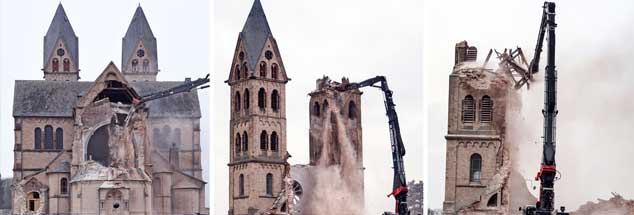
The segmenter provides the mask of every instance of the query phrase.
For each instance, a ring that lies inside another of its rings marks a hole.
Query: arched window
[[[320,114],[320,110],[321,108],[318,102],[314,102],[313,107],[312,113],[314,116],[318,116],[319,118]]]
[[[278,72],[279,68],[277,64],[275,63],[274,62],[271,66],[271,78],[277,80],[278,76]]]
[[[487,203],[487,207],[496,207],[498,206],[497,201],[497,196],[498,196],[496,192],[495,194],[490,197]]]
[[[481,181],[482,167],[482,159],[480,155],[476,153],[476,154],[471,155],[470,160],[470,182],[474,182],[478,183]]]
[[[235,78],[236,80],[240,80],[241,78],[241,73],[239,64],[238,63],[235,67]]]
[[[41,146],[42,140],[42,133],[41,128],[37,127],[34,132],[34,149],[38,150],[42,148]]]
[[[244,109],[247,110],[250,108],[250,93],[248,89],[245,89],[244,94]]]
[[[66,178],[62,178],[60,181],[60,194],[67,194],[68,192],[68,180]]]
[[[258,92],[258,106],[261,110],[265,110],[266,104],[266,93],[264,88],[260,88]]]
[[[265,151],[268,150],[268,135],[266,131],[262,131],[260,137],[260,149]]]
[[[137,59],[133,59],[131,64],[132,68],[132,72],[138,72],[138,61]]]
[[[240,92],[236,92],[235,97],[235,101],[234,99],[235,105],[234,103],[235,112],[238,113],[241,109],[241,101]]]
[[[244,73],[244,78],[247,79],[249,78],[247,63],[245,62],[243,62],[242,67],[242,69]]]
[[[483,96],[481,101],[480,104],[480,121],[483,122],[487,123],[492,121],[493,103],[492,99],[487,95],[486,95],[484,96]]]
[[[261,63],[260,61],[260,69],[259,74],[261,78],[266,78],[266,64],[263,60]]]
[[[350,101],[348,107],[348,115],[349,119],[356,119],[357,115],[357,109],[356,105],[354,101]]]
[[[248,136],[246,131],[244,131],[242,137],[243,144],[242,149],[244,151],[248,151]]]
[[[45,140],[44,149],[54,149],[53,140],[53,127],[49,125],[46,125],[44,131]]]
[[[165,149],[169,149],[171,145],[171,141],[170,143],[171,137],[171,128],[167,125],[166,124],[163,128],[162,135],[163,135],[161,143],[161,147]]]
[[[244,186],[245,182],[244,180],[244,176],[245,175],[241,174],[239,176],[239,196],[245,196],[245,192],[243,191],[245,191]]]
[[[56,132],[56,141],[55,148],[58,149],[63,149],[63,129],[61,128],[57,128],[55,134]]]
[[[157,149],[159,148],[162,137],[161,139],[161,133],[159,128],[154,128],[153,131],[153,136],[152,145]]]
[[[278,151],[278,145],[279,147],[278,141],[279,139],[277,134],[274,130],[271,134],[271,142],[270,140],[271,144],[271,151]]]
[[[173,144],[177,145],[176,146],[176,147],[180,147],[181,143],[181,129],[179,128],[175,128],[174,131],[173,140]]]
[[[149,60],[147,59],[146,58],[143,62],[143,72],[149,72]]]
[[[270,173],[269,172],[266,176],[266,194],[272,196],[273,194],[273,175]]]
[[[462,121],[465,123],[471,123],[475,121],[475,103],[474,98],[470,95],[468,95],[463,99],[462,104]]]
[[[63,61],[63,71],[65,72],[69,72],[70,70],[70,62],[68,58],[65,58]]]
[[[327,100],[324,100],[322,107],[322,112],[326,113],[328,109],[328,107],[329,105]]]
[[[58,72],[59,70],[59,60],[57,58],[53,58],[52,63],[52,71],[54,72]]]
[[[271,107],[274,112],[277,112],[279,109],[279,94],[277,90],[273,90],[271,97]]]
[[[40,203],[40,196],[38,192],[31,192],[29,193],[28,193],[26,198],[27,202],[27,210],[30,211],[34,211],[38,210]]]
[[[239,133],[236,133],[235,142],[235,150],[236,154],[239,154],[241,151],[241,137]]]

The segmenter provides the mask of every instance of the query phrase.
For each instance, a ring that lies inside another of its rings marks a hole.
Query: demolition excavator
[[[544,37],[547,36],[547,64],[545,70],[545,81],[544,108],[542,112],[544,119],[543,150],[542,161],[540,169],[535,179],[540,181],[540,189],[538,202],[534,205],[528,206],[523,209],[524,215],[551,215],[555,213],[558,215],[568,215],[563,205],[558,212],[554,210],[555,201],[554,182],[558,179],[555,158],[555,122],[558,111],[556,107],[556,81],[557,77],[555,65],[555,29],[557,25],[555,22],[555,2],[545,2],[543,6],[543,12],[534,57],[529,66],[529,72],[533,74],[538,72],[539,68],[540,55],[542,51]]]
[[[187,80],[182,84],[165,90],[144,95],[139,98],[134,98],[133,101],[134,106],[137,107],[143,106],[145,103],[150,101],[180,93],[189,92],[194,89],[204,89],[210,86],[205,84],[209,83],[210,79],[208,74],[203,78],[199,78],[193,81]]]
[[[409,215],[409,209],[407,203],[407,195],[408,191],[407,182],[405,176],[405,172],[403,158],[405,154],[405,150],[401,136],[399,124],[394,102],[393,103],[392,92],[388,86],[386,78],[383,76],[377,76],[361,82],[343,84],[337,87],[336,90],[341,91],[345,91],[357,89],[365,87],[376,87],[383,91],[384,95],[384,103],[387,114],[390,133],[391,147],[392,151],[393,169],[394,174],[392,191],[387,197],[393,196],[396,201],[394,214],[399,215]],[[383,214],[393,214],[388,212]],[[378,83],[381,85],[374,85]]]

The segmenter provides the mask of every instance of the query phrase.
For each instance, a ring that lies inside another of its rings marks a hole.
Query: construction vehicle
[[[345,91],[357,89],[370,86],[378,88],[382,90],[384,94],[384,103],[387,114],[390,133],[391,147],[392,151],[393,169],[394,174],[392,191],[387,197],[393,196],[396,201],[394,214],[399,215],[409,215],[409,209],[407,203],[407,198],[408,188],[405,176],[405,171],[403,162],[403,158],[405,154],[405,150],[401,136],[399,124],[394,102],[393,103],[392,92],[388,86],[386,78],[383,76],[377,76],[361,82],[342,84],[334,89],[338,91]],[[386,214],[391,214],[388,211]],[[374,85],[378,83],[381,85]]]
[[[558,179],[555,158],[555,124],[556,116],[558,112],[556,106],[556,81],[557,77],[555,65],[555,29],[557,25],[555,22],[555,2],[544,2],[543,11],[534,57],[529,66],[529,74],[538,73],[541,50],[542,52],[543,41],[547,32],[547,65],[545,69],[545,75],[544,108],[542,112],[544,119],[543,150],[542,161],[540,169],[535,179],[540,181],[540,187],[539,198],[536,205],[527,206],[523,210],[524,215],[551,215],[555,213],[558,215],[567,215],[563,206],[556,212],[554,208],[555,202],[554,182]]]

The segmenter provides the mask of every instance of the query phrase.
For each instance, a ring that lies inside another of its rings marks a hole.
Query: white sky
[[[631,112],[634,105],[625,97],[634,90],[631,58],[634,54],[634,47],[630,41],[633,35],[634,5],[632,1],[611,1],[567,0],[557,2],[557,55],[559,102],[558,133],[558,168],[564,177],[556,183],[557,205],[565,205],[570,210],[574,210],[581,204],[601,198],[611,198],[610,192],[618,192],[630,199],[634,197],[631,181],[633,174],[630,164],[634,161],[631,155],[634,151],[631,140],[634,136]],[[499,49],[522,47],[527,57],[532,59],[541,13],[542,1],[507,1],[503,0],[483,1],[456,0],[452,1],[426,1],[423,8],[424,20],[425,91],[429,109],[429,152],[428,168],[429,174],[425,185],[430,208],[441,208],[444,197],[445,140],[447,117],[447,98],[448,78],[453,66],[455,43],[465,40],[479,49],[479,59],[484,59],[489,48]],[[543,93],[541,81],[525,96],[534,102],[529,105],[527,119],[534,122],[533,130],[527,132],[535,135],[534,140],[540,144],[542,117],[541,113]],[[540,163],[539,144],[525,152],[532,155],[522,171],[526,177],[534,177]],[[546,49],[543,50],[541,67],[545,66]],[[537,76],[544,76],[542,71]]]
[[[422,57],[422,2],[413,0],[399,1],[362,0],[346,1],[328,0],[320,1],[298,0],[277,1],[263,0],[262,4],[274,36],[277,40],[287,73],[292,80],[286,85],[288,149],[293,158],[289,161],[293,164],[308,164],[308,93],[315,88],[315,80],[325,74],[336,80],[345,75],[355,82],[379,75],[386,75],[393,91],[402,130],[402,135],[408,153],[405,158],[407,179],[423,180],[423,144]],[[226,214],[228,209],[228,171],[227,164],[229,160],[229,86],[222,82],[227,79],[238,34],[242,29],[252,4],[253,0],[217,0],[214,6],[214,72],[213,76],[214,94],[213,143],[214,181],[215,214]],[[392,181],[391,156],[387,120],[380,91],[370,88],[363,90],[362,112],[366,198],[367,214],[375,214],[393,210],[394,200],[385,196],[391,192]]]
[[[172,80],[181,82],[185,77],[200,78],[209,72],[209,54],[210,40],[209,34],[210,11],[209,1],[203,0],[178,1],[134,1],[120,0],[98,1],[64,0],[63,5],[76,34],[79,38],[79,56],[81,81],[93,81],[112,60],[120,69],[122,39],[139,2],[143,8],[158,43],[159,72],[158,81]],[[53,17],[59,1],[39,1],[35,0],[9,1],[2,0],[0,4],[0,99],[0,155],[4,158],[0,162],[0,172],[3,177],[12,175],[13,157],[12,151],[14,142],[12,108],[14,80],[43,80],[42,61],[43,38]],[[199,92],[202,113],[201,124],[201,140],[203,152],[209,151],[209,106],[209,88]],[[203,172],[205,180],[209,182],[209,153],[203,153]]]

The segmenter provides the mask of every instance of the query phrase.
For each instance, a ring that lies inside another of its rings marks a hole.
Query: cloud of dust
[[[312,171],[315,183],[311,197],[307,201],[305,211],[309,211],[314,214],[329,214],[336,212],[346,214],[364,214],[363,197],[363,193],[360,186],[360,182],[355,180],[361,178],[362,171],[360,166],[357,163],[357,156],[352,144],[347,135],[345,126],[342,121],[343,116],[337,104],[329,106],[330,111],[325,114],[324,128],[321,134],[311,134],[318,140],[324,143],[322,149],[320,158]],[[339,163],[332,165],[331,158],[329,158],[333,155],[337,156],[340,152]],[[338,142],[339,153],[335,147]]]
[[[634,31],[627,34],[614,34],[609,40],[599,41],[595,44],[588,44],[570,49],[565,43],[558,48],[557,61],[558,84],[557,88],[558,109],[556,133],[556,156],[557,166],[562,178],[555,182],[556,206],[564,205],[569,209],[575,209],[588,200],[611,197],[611,192],[621,193],[626,198],[634,198],[634,186],[631,182],[634,174],[630,166],[632,162],[631,156],[634,152],[634,144],[630,144],[634,136],[634,113],[634,103],[629,100],[634,89],[634,67],[630,60],[634,55],[634,48],[627,38],[632,38]],[[516,147],[512,150],[514,167],[528,179],[533,177],[538,170],[541,162],[543,123],[541,111],[543,107],[545,51],[543,61],[530,90],[523,89],[518,92],[520,100],[518,114],[506,115],[509,119],[508,127],[509,139]],[[538,182],[533,180],[532,185],[539,188]]]

